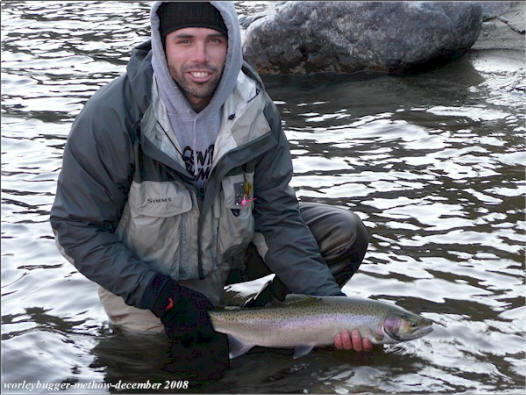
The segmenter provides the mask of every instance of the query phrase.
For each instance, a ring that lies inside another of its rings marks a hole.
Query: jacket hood
[[[133,48],[129,63],[126,68],[127,72],[127,76],[130,82],[128,86],[134,100],[129,101],[128,108],[136,107],[131,103],[134,103],[137,107],[139,112],[138,116],[146,111],[151,99],[152,71],[152,67],[151,60],[152,56],[151,51],[151,41],[149,40]]]
[[[167,65],[166,58],[161,37],[159,30],[160,23],[157,11],[160,6],[163,2],[155,2],[151,8],[150,19],[151,24],[152,64],[159,85],[160,95],[167,106],[169,111],[172,106],[181,116],[185,113],[189,116],[203,117],[210,113],[218,111],[228,97],[233,91],[242,66],[242,55],[241,36],[237,13],[232,2],[211,1],[210,4],[216,8],[220,13],[228,30],[228,50],[225,65],[221,79],[208,106],[196,115],[180,89],[171,76]]]

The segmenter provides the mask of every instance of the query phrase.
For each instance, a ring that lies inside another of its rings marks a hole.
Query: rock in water
[[[363,71],[402,72],[435,64],[459,57],[473,45],[479,35],[482,19],[482,7],[476,2],[358,2],[290,1],[275,7],[266,17],[258,19],[249,25],[246,32],[244,47],[245,58],[263,74],[326,72],[351,72]]]

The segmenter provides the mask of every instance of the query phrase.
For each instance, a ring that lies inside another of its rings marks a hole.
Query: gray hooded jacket
[[[149,41],[134,49],[125,74],[99,90],[88,102],[75,121],[66,145],[54,203],[51,212],[51,223],[60,252],[85,276],[114,294],[123,297],[127,304],[141,308],[142,295],[156,273],[168,275],[182,284],[203,292],[215,305],[221,302],[224,284],[231,269],[243,267],[243,252],[252,240],[267,264],[282,280],[292,292],[323,295],[340,295],[339,288],[321,257],[315,239],[301,219],[295,193],[289,185],[292,174],[292,163],[278,111],[266,93],[258,75],[246,64],[239,70],[234,66],[228,70],[235,75],[235,84],[220,106],[220,126],[215,142],[216,148],[204,194],[200,194],[187,170],[183,159],[172,142],[178,132],[171,122],[164,96],[160,91],[152,65],[153,48]],[[239,36],[237,17],[231,5],[212,2],[220,11],[229,30],[229,42]]]

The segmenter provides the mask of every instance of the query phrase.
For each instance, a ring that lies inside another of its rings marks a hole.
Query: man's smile
[[[187,72],[187,74],[192,81],[198,83],[205,83],[209,81],[212,77],[213,73],[209,71],[191,71]]]

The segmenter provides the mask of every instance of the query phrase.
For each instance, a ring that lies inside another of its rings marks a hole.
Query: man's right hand
[[[369,352],[373,349],[373,345],[368,338],[362,338],[359,330],[355,329],[349,333],[346,329],[337,334],[334,339],[334,344],[337,349],[342,350],[353,350],[358,352],[363,351]]]
[[[221,377],[225,370],[229,368],[229,356],[228,341],[226,336],[215,331],[211,322],[208,312],[214,305],[202,294],[189,288],[181,286],[168,277],[158,274],[152,281],[146,291],[142,301],[144,306],[148,308],[160,319],[171,342],[169,354],[173,362],[168,365],[166,369],[194,379],[217,379]]]

